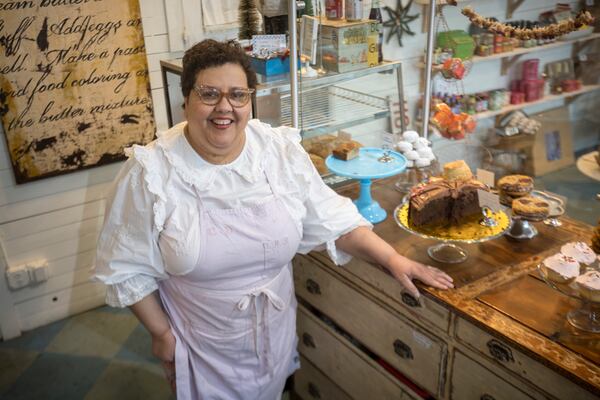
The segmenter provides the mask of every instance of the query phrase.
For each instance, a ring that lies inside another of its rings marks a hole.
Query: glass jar
[[[433,160],[429,166],[423,167],[407,167],[398,177],[398,179],[395,184],[396,190],[402,193],[408,194],[411,188],[433,176],[440,175],[438,160]]]

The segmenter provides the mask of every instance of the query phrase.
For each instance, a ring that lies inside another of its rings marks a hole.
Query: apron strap
[[[249,307],[250,303],[253,303],[255,313],[253,314],[255,351],[257,358],[260,358],[259,337],[263,337],[264,341],[262,349],[270,349],[270,328],[268,325],[268,306],[270,302],[277,310],[281,311],[286,307],[283,299],[271,290],[265,287],[244,295],[237,303],[237,307],[240,311],[244,311]],[[264,335],[259,334],[260,323],[259,318],[259,311],[257,305],[257,298],[260,297],[267,300],[267,302],[262,302],[260,320],[262,320],[264,328]],[[271,375],[272,371],[270,367],[271,361],[271,355],[265,351],[264,367]]]

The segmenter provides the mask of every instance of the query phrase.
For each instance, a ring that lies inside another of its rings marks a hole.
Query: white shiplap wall
[[[15,291],[8,290],[4,279],[0,277],[0,327],[4,338],[13,337],[19,333],[104,303],[104,287],[89,280],[96,241],[103,216],[106,190],[120,167],[120,163],[22,185],[15,185],[6,148],[4,137],[0,137],[0,244],[4,254],[0,254],[0,274],[4,275],[6,266],[14,266],[42,258],[48,260],[50,278],[47,282]],[[166,115],[159,61],[181,56],[181,49],[189,46],[189,38],[200,39],[202,34],[187,32],[187,41],[182,40],[186,33],[176,19],[183,17],[189,25],[195,20],[200,25],[201,15],[189,15],[188,10],[199,10],[192,0],[140,0],[155,115],[158,129],[166,129]],[[394,38],[384,45],[385,58],[404,61],[404,87],[412,112],[419,97],[419,82],[422,71],[415,66],[421,60],[427,35],[421,32],[422,7],[414,5],[411,13],[421,12],[421,18],[410,25],[417,35],[404,37],[404,47],[399,47]],[[598,125],[589,110],[598,108],[599,98],[597,93],[581,97],[572,108],[572,120],[577,120],[576,148],[596,144],[598,139]],[[500,77],[500,60],[475,65],[465,84],[467,92],[506,87],[509,77]],[[514,16],[514,20],[536,18],[539,13],[554,7],[554,0],[525,1]],[[462,3],[460,5],[472,4],[482,15],[503,17],[507,0],[483,0]],[[541,58],[541,64],[570,56],[570,45],[554,50],[537,52],[531,56]],[[446,14],[451,29],[467,29],[469,22],[459,14],[458,9],[449,8]],[[392,87],[369,87],[369,93],[379,96],[393,95]],[[212,33],[212,37],[221,38],[234,36],[231,31]],[[387,0],[383,4],[394,7],[397,1]],[[575,6],[578,1],[567,1]],[[559,102],[548,107],[560,106]],[[171,48],[179,51],[170,52]]]
[[[90,269],[93,263],[97,237],[102,223],[107,189],[120,167],[119,163],[21,185],[15,184],[7,151],[5,134],[0,127],[0,215],[0,242],[4,257],[0,253],[0,324],[2,336],[6,339],[25,331],[97,306],[104,303],[104,286],[90,281]],[[158,129],[166,129],[166,122],[159,59],[179,57],[181,53],[169,52],[169,45],[164,0],[141,0],[140,3],[156,120]],[[49,267],[49,278],[47,282],[13,291],[8,289],[4,277],[5,269],[38,259],[47,259]]]

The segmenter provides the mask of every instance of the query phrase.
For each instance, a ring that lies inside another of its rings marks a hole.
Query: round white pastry
[[[407,168],[412,168],[414,165],[414,161],[412,160],[407,160],[406,165]]]
[[[405,131],[402,136],[404,140],[410,143],[414,143],[419,138],[419,134],[415,131]]]
[[[427,147],[431,145],[431,142],[427,139],[423,137],[418,137],[416,141],[416,142],[419,146],[426,147]]]
[[[418,159],[419,157],[420,159],[418,152],[414,150],[412,150],[404,153],[405,157],[409,160],[413,161]]]
[[[413,143],[413,146],[416,151],[417,150],[425,148],[428,148],[428,145],[418,141],[418,140]],[[421,139],[423,138],[418,138]]]
[[[582,242],[571,242],[566,244],[561,247],[561,253],[567,256],[573,257],[579,262],[588,265],[590,265],[596,261],[596,255],[590,247],[586,243]]]
[[[430,161],[434,159],[436,157],[435,156],[431,148],[427,147],[419,149],[418,148],[417,152],[420,158],[426,158],[430,160]]]
[[[406,141],[400,141],[396,144],[396,148],[403,153],[413,150],[413,145],[410,143]]]
[[[419,158],[415,160],[415,166],[418,167],[425,167],[430,165],[432,161],[427,158]]]
[[[600,302],[600,272],[595,270],[590,270],[576,278],[575,282],[579,289],[580,295],[585,298],[594,302]]]
[[[578,276],[580,271],[580,263],[574,258],[561,253],[557,253],[543,260],[542,267],[545,269],[549,279],[556,282],[564,283],[570,281]]]

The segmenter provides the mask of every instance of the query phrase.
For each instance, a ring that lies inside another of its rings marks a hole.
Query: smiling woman
[[[129,149],[130,158],[121,171],[108,197],[105,225],[99,238],[95,277],[108,285],[107,304],[129,307],[151,333],[153,353],[162,361],[166,376],[180,399],[212,398],[241,399],[278,399],[287,377],[299,367],[296,331],[296,309],[291,260],[297,252],[305,253],[323,245],[335,263],[342,264],[357,256],[376,262],[387,268],[415,296],[419,296],[411,278],[442,289],[452,287],[451,278],[437,269],[419,264],[400,255],[370,230],[371,225],[362,217],[349,199],[338,195],[324,184],[301,145],[299,131],[288,127],[274,128],[257,120],[250,120],[250,97],[256,85],[256,76],[246,55],[237,43],[206,40],[186,51],[183,60],[182,88],[186,121],[161,134],[154,143]],[[153,293],[158,289],[160,300]]]

